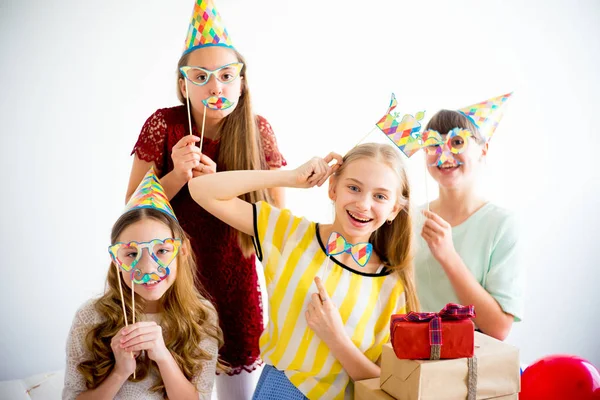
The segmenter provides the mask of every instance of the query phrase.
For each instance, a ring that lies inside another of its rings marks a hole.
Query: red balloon
[[[600,400],[600,373],[591,363],[577,356],[565,355],[553,355],[545,357],[530,365],[521,376],[521,391],[519,395],[519,400]]]

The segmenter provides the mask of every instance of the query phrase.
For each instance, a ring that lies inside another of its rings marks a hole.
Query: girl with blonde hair
[[[89,300],[76,313],[67,342],[67,360],[63,400],[108,398],[121,399],[210,399],[217,365],[217,352],[223,341],[214,307],[196,288],[201,286],[196,279],[196,265],[188,238],[177,221],[155,175],[149,172],[119,219],[113,225],[109,250],[113,261],[108,270],[105,292],[100,298]]]
[[[351,398],[353,381],[378,377],[381,370],[376,363],[382,352],[382,347],[389,339],[389,323],[391,315],[419,309],[413,279],[412,250],[412,227],[410,215],[410,191],[404,167],[398,151],[390,146],[370,143],[357,146],[342,158],[333,152],[324,158],[314,158],[292,171],[230,171],[194,178],[188,185],[192,196],[203,208],[233,227],[253,237],[257,254],[263,265],[269,298],[269,325],[260,338],[261,355],[266,364],[254,395],[254,399],[318,399]],[[294,215],[290,210],[281,210],[263,201],[252,203],[240,198],[244,193],[276,187],[308,188],[323,185],[331,175],[328,194],[335,207],[335,218],[332,224],[319,224]],[[335,247],[341,247],[341,251],[331,251]]]

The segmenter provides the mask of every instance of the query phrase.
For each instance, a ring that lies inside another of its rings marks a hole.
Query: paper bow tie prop
[[[378,121],[375,125],[409,158],[420,149],[422,144],[420,132],[421,126],[420,122],[424,116],[424,112],[419,112],[414,116],[406,114],[399,120],[400,114],[393,112],[398,103],[394,94],[392,96],[387,114]]]
[[[482,136],[486,142],[490,140],[503,116],[505,105],[508,100],[512,95],[512,92],[475,104],[459,109],[458,111],[469,118],[478,128]]]
[[[331,256],[338,255],[344,253],[349,253],[357,264],[363,267],[367,264],[372,254],[373,248],[371,243],[364,243],[364,242],[353,244],[348,243],[344,237],[337,232],[332,232],[329,237],[326,249],[326,255]]]
[[[476,315],[473,305],[465,306],[453,303],[449,303],[438,313],[424,313],[410,312],[404,315],[399,315],[393,318],[390,325],[393,326],[395,321],[421,322],[425,322],[429,321],[429,343],[431,347],[431,359],[439,359],[440,355],[440,348],[443,344],[442,331],[441,325],[443,320],[460,320],[474,318]]]
[[[194,7],[185,43],[184,55],[199,48],[211,46],[221,46],[231,48],[233,47],[230,37],[222,21],[221,17],[212,0],[197,0]]]

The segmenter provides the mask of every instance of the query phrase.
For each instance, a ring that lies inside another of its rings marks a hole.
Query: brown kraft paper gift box
[[[382,390],[380,388],[380,378],[374,378],[372,379],[364,380],[355,382],[354,387],[354,400],[394,400],[394,398],[387,394]]]
[[[381,369],[380,385],[381,389],[396,399],[407,400],[425,400],[466,399],[468,391],[467,383],[468,371],[468,358],[445,360],[406,360],[397,358],[390,344],[386,344],[383,349]],[[514,395],[520,391],[519,352],[517,348],[475,331],[475,349],[477,380],[477,399],[492,399],[504,396]]]

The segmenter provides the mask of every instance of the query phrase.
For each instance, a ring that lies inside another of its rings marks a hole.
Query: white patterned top
[[[94,306],[96,299],[92,299],[83,304],[76,313],[66,344],[66,359],[65,380],[62,395],[62,400],[75,400],[78,395],[87,390],[83,376],[77,369],[78,364],[89,357],[89,351],[85,344],[85,338],[88,331],[95,325],[101,322],[101,318]],[[217,340],[210,338],[206,338],[201,341],[200,346],[211,355],[213,359],[202,361],[201,374],[193,378],[199,393],[199,399],[211,399],[215,376],[218,348]],[[114,400],[129,400],[134,399],[163,400],[161,393],[149,391],[158,377],[158,371],[153,367],[144,381],[136,382],[126,381],[116,395]],[[160,314],[146,314],[140,316],[139,320],[151,320],[160,324],[161,318]],[[216,324],[216,320],[211,322]]]

